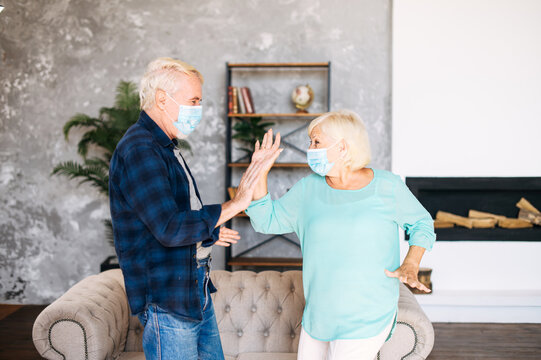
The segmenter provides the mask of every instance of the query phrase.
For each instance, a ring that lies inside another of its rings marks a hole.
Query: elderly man
[[[183,62],[169,58],[159,58],[150,63],[140,85],[141,114],[138,122],[129,129],[119,143],[112,157],[110,169],[110,202],[116,250],[124,277],[127,294],[132,313],[137,315],[144,326],[143,346],[146,359],[224,359],[210,293],[216,291],[209,278],[211,245],[228,246],[240,239],[237,232],[220,226],[248,206],[262,169],[267,168],[279,154],[279,150],[274,151],[270,157],[253,160],[241,180],[235,198],[222,204],[203,205],[196,183],[177,146],[177,138],[186,138],[199,124],[202,114],[202,76],[195,68]]]

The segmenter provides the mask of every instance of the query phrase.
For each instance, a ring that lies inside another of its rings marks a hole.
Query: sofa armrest
[[[408,359],[426,359],[432,350],[434,343],[434,332],[432,324],[409,289],[402,282],[400,285],[400,295],[398,307],[397,323],[393,335],[390,340],[384,344],[377,359],[397,359],[401,358]]]
[[[127,334],[130,311],[125,291],[123,276],[119,269],[104,272],[98,275],[89,276],[76,284],[58,299],[42,311],[35,321],[33,329],[33,341],[40,355],[48,359],[101,359],[109,359],[114,358],[124,350]]]

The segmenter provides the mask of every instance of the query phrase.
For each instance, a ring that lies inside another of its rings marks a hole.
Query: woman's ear
[[[341,156],[342,157],[347,153],[348,149],[347,142],[343,139],[342,139],[339,145],[339,148]]]

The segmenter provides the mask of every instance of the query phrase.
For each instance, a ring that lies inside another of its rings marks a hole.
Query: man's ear
[[[164,90],[158,89],[155,94],[155,103],[158,108],[164,112],[166,99],[167,96]]]

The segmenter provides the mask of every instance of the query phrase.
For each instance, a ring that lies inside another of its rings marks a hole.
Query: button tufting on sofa
[[[224,311],[227,313],[229,313],[231,309],[229,305],[227,305],[224,307]]]
[[[243,335],[243,331],[242,330],[238,330],[237,333],[238,337],[242,337]]]
[[[254,304],[251,308],[252,313],[255,313],[257,310],[257,308]]]

